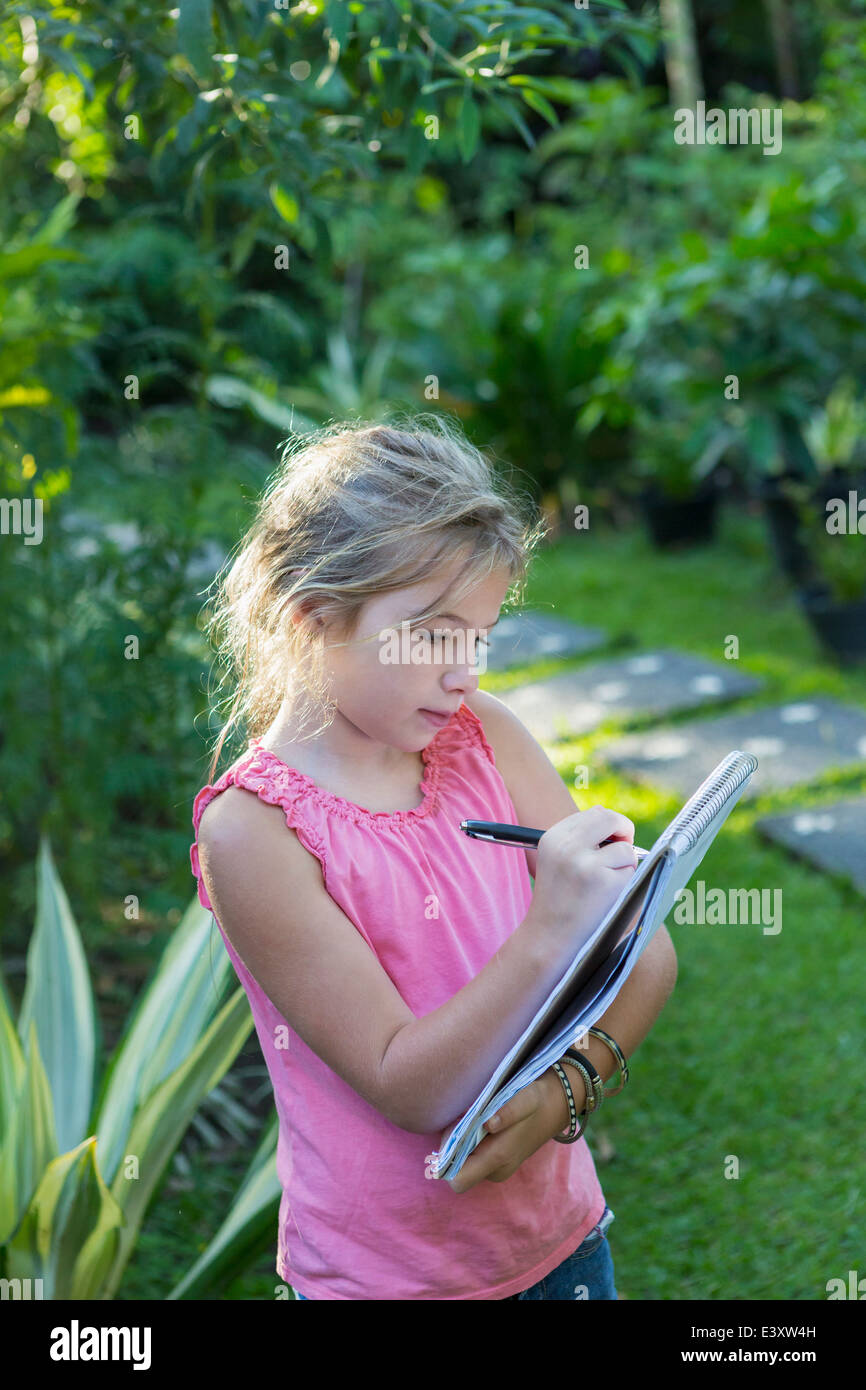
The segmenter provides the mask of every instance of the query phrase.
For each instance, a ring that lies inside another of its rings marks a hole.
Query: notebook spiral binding
[[[708,779],[698,790],[669,827],[668,838],[672,838],[678,833],[687,838],[689,849],[693,848],[706,828],[722,808],[728,799],[757,768],[758,762],[754,756],[741,750],[734,750],[726,759],[724,768],[716,779]]]

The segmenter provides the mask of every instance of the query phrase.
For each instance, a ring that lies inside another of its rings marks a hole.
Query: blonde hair
[[[213,704],[228,714],[214,750],[209,778],[211,782],[227,736],[258,737],[269,727],[287,694],[287,678],[293,674],[292,712],[302,714],[302,729],[315,713],[326,717],[313,734],[329,726],[336,706],[327,706],[323,660],[326,632],[352,638],[365,604],[377,596],[424,582],[436,565],[448,563],[470,547],[455,601],[499,567],[512,574],[507,602],[521,598],[531,552],[547,531],[534,506],[494,473],[492,465],[452,421],[431,413],[400,419],[400,425],[330,423],[285,444],[279,468],[260,498],[254,522],[213,583],[213,612],[204,629],[224,670],[216,691],[233,684],[235,690]],[[439,595],[418,621],[441,611]]]

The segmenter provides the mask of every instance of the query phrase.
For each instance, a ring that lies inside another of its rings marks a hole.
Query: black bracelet
[[[571,1058],[581,1064],[589,1073],[593,1094],[592,1100],[588,1097],[589,1110],[591,1111],[599,1108],[602,1103],[604,1096],[603,1082],[600,1075],[586,1056],[573,1047],[568,1047],[564,1055]]]

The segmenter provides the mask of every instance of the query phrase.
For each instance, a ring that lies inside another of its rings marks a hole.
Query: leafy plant
[[[718,421],[697,419],[680,421],[650,418],[646,412],[641,412],[633,436],[633,467],[630,481],[633,486],[641,483],[671,500],[684,500],[693,496],[706,481],[735,437],[733,430]]]
[[[371,350],[363,366],[356,362],[352,347],[344,331],[334,331],[327,336],[327,364],[320,364],[311,370],[309,381],[281,388],[279,400],[250,386],[241,379],[218,373],[207,379],[205,388],[209,399],[224,407],[245,407],[257,418],[288,435],[309,430],[335,416],[378,419],[392,402],[383,394],[386,369],[394,348],[394,343],[379,339]]]
[[[279,1120],[275,1114],[263,1134],[246,1176],[227,1215],[206,1248],[179,1282],[166,1296],[167,1300],[196,1298],[220,1281],[226,1280],[244,1269],[264,1230],[274,1226],[282,1190],[276,1172],[276,1152]]]
[[[866,535],[857,528],[862,517],[856,510],[853,518],[849,516],[848,489],[835,488],[831,483],[827,482],[822,488],[797,479],[786,479],[782,488],[793,507],[799,541],[814,571],[812,585],[825,587],[830,596],[840,603],[856,601],[866,596]],[[836,507],[829,505],[835,499]]]
[[[814,552],[819,571],[828,584],[832,596],[840,602],[855,602],[866,597],[866,535],[856,530],[844,531],[834,534],[827,531],[826,527],[816,526],[812,533],[815,537]]]
[[[817,467],[822,472],[843,468],[857,457],[861,459],[866,455],[866,398],[858,394],[858,385],[852,376],[842,376],[828,396],[823,408],[816,411],[806,424],[804,433]]]
[[[113,1298],[132,1254],[149,1202],[199,1104],[230,1067],[254,1026],[241,986],[219,1007],[233,969],[223,946],[214,962],[208,950],[211,916],[194,899],[172,937],[155,974],[143,992],[105,1072],[93,1104],[97,1022],[81,939],[46,841],[41,840],[38,865],[36,922],[27,955],[27,981],[16,1028],[5,988],[0,993],[0,1253],[4,1278],[41,1280],[44,1299]],[[253,1163],[240,1206],[207,1263],[212,1270],[228,1249],[239,1250],[245,1226],[273,1197],[273,1178],[267,1166],[272,1133],[267,1134]],[[202,1260],[196,1262],[201,1288]]]
[[[826,589],[838,602],[858,601],[866,592],[866,537],[858,530],[859,512],[854,517],[854,529],[849,529],[849,491],[862,495],[866,480],[866,402],[860,397],[855,379],[847,374],[841,377],[828,395],[823,406],[813,411],[802,428],[802,440],[810,468],[792,468],[774,484],[777,493],[789,510],[790,529],[802,556],[802,585]],[[833,519],[840,502],[844,513],[841,528]],[[829,505],[835,497],[837,509]]]
[[[812,413],[843,372],[866,380],[866,335],[862,310],[866,294],[866,242],[863,235],[862,180],[850,145],[835,135],[845,118],[838,93],[827,107],[802,106],[793,137],[786,136],[785,165],[764,159],[757,183],[753,166],[761,151],[695,151],[676,164],[668,160],[668,184],[679,177],[679,230],[672,226],[668,246],[649,245],[642,259],[632,255],[610,293],[587,318],[583,332],[603,345],[595,378],[581,395],[581,426],[591,431],[601,419],[635,419],[642,407],[662,417],[699,414],[736,433],[738,467],[754,484],[783,471],[814,478],[819,473],[802,433]],[[671,221],[665,199],[659,212],[651,183],[654,236]],[[716,189],[712,212],[704,214],[707,188]]]

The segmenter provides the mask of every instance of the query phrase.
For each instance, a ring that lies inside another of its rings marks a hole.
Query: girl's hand
[[[519,1092],[495,1114],[501,1118],[501,1126],[494,1132],[488,1132],[468,1158],[451,1185],[453,1192],[462,1193],[485,1179],[496,1182],[503,1182],[513,1175],[522,1162],[558,1133],[564,1131],[568,1121],[563,1119],[563,1109],[567,1109],[563,1088],[555,1073],[550,1069]]]
[[[634,823],[624,815],[599,805],[564,818],[545,831],[538,843],[535,884],[530,909],[532,916],[543,922],[546,935],[568,942],[573,950],[583,945],[617,899],[637,868],[638,860],[634,847]],[[608,837],[614,837],[609,844],[601,844]]]

